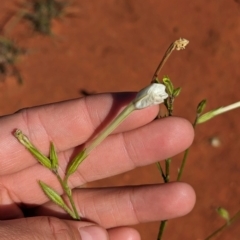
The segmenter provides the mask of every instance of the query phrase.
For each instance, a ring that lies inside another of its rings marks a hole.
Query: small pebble
[[[221,144],[221,142],[219,138],[217,137],[212,137],[210,140],[211,146],[216,147],[216,148],[220,146]]]

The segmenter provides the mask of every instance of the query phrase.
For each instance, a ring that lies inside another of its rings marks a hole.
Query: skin
[[[36,239],[47,239],[118,240],[122,239],[131,240],[140,240],[139,234],[129,226],[140,223],[174,218],[182,216],[191,211],[195,202],[195,192],[187,183],[175,182],[164,184],[89,189],[76,187],[91,181],[101,179],[112,176],[171,157],[184,150],[191,145],[194,134],[191,124],[183,118],[172,117],[153,121],[157,114],[159,107],[155,106],[142,110],[134,111],[120,126],[97,147],[70,178],[70,186],[74,189],[73,194],[77,208],[84,221],[79,222],[71,220],[60,208],[51,203],[43,193],[37,183],[38,180],[43,180],[60,193],[62,191],[54,175],[38,163],[14,137],[12,133],[17,128],[21,129],[29,138],[34,145],[48,156],[50,140],[54,143],[59,156],[60,174],[62,175],[70,159],[76,154],[86,141],[90,140],[128,103],[134,98],[135,93],[116,93],[114,94],[100,94],[78,99],[21,110],[16,113],[0,118],[0,206],[0,235],[2,240],[17,239],[25,240]]]

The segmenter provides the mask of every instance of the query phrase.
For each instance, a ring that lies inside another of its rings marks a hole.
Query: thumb
[[[26,218],[18,219],[11,220],[1,221],[0,226],[0,235],[2,240],[13,240],[17,239],[22,240],[42,239],[53,240],[72,239],[85,240],[107,240],[109,239],[107,231],[103,228],[97,225],[93,225],[92,223],[83,222],[79,221],[63,220],[53,217],[34,217],[30,218]]]

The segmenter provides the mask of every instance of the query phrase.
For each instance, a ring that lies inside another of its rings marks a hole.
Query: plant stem
[[[162,220],[159,228],[159,232],[158,235],[157,240],[161,240],[162,238],[163,233],[165,229],[167,222],[167,220],[163,220],[163,222]]]
[[[80,221],[81,219],[76,208],[76,206],[72,197],[72,195],[68,195],[68,197],[70,201],[71,205],[75,215],[76,219]]]
[[[185,150],[183,159],[178,173],[177,180],[178,181],[180,181],[181,178],[185,167],[188,155],[189,155],[190,147]],[[199,115],[197,115],[193,124],[192,123],[194,130],[196,127],[196,126]]]
[[[236,221],[236,219],[240,217],[240,209],[228,222],[219,228],[206,238],[205,239],[205,240],[209,240],[213,237],[217,235],[217,234],[221,232],[235,221]]]
[[[180,181],[181,177],[182,177],[183,171],[185,167],[186,163],[190,148],[187,148],[184,153],[184,156],[179,170],[177,178],[177,181]]]
[[[156,164],[159,171],[160,172],[164,182],[166,182],[166,177],[161,166],[160,162],[157,162]]]
[[[57,177],[57,178],[61,185],[69,200],[71,205],[74,212],[74,219],[81,220],[80,216],[79,215],[74,202],[72,197],[71,190],[68,186],[66,181],[63,181],[61,177],[58,172],[59,171],[54,171],[54,173]]]
[[[153,84],[156,80],[159,74],[159,73],[167,60],[173,51],[174,50],[176,49],[177,50],[185,49],[186,45],[190,42],[188,40],[180,38],[180,39],[175,41],[172,43],[171,44],[166,51],[155,72],[152,78],[152,82]]]
[[[169,182],[170,178],[170,170],[171,158],[169,158],[165,160],[165,177],[166,175],[165,183]]]
[[[159,73],[161,70],[163,66],[171,54],[173,50],[174,50],[176,46],[175,47],[175,42],[173,42],[168,48],[159,64],[152,78],[152,82],[155,82],[155,79],[158,77]]]

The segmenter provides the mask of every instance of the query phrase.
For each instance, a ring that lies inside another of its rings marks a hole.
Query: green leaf
[[[198,104],[197,109],[197,113],[198,115],[202,114],[202,113],[204,110],[206,106],[207,100],[205,99],[203,100]]]
[[[182,88],[179,87],[173,90],[173,97],[175,97],[179,96],[180,92],[181,92]]]
[[[86,154],[86,150],[84,149],[81,153],[76,156],[70,164],[67,170],[66,176],[69,176],[75,172],[79,166],[88,155]]]
[[[171,97],[172,94],[173,96],[174,87],[169,77],[168,76],[164,76],[162,82],[163,80],[163,82],[166,87],[167,91]]]
[[[52,166],[52,170],[57,170],[58,168],[58,159],[55,148],[53,143],[51,141],[50,148],[50,158]]]
[[[49,199],[56,204],[62,208],[74,218],[74,214],[71,209],[67,206],[61,196],[54,190],[49,186],[43,182],[41,181],[39,181],[40,186],[45,194],[46,194]]]

